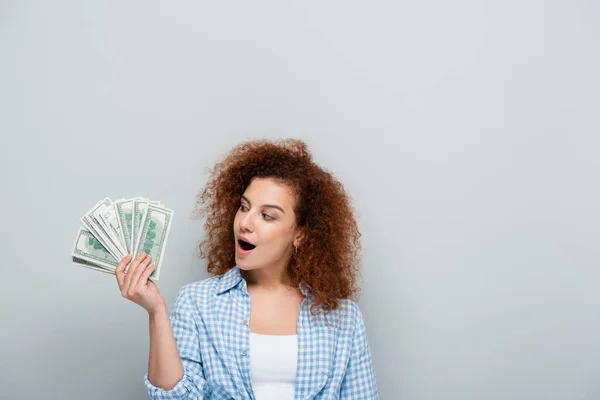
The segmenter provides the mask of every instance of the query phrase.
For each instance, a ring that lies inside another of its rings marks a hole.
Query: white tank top
[[[297,335],[269,335],[250,332],[250,352],[251,376],[253,391],[257,400],[293,400],[294,396],[297,360]]]

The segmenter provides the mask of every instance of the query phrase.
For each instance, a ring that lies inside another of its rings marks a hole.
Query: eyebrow
[[[263,207],[274,208],[279,210],[283,213],[285,214],[285,211],[280,207],[276,205],[266,204],[265,204],[261,206]],[[249,204],[251,205],[251,202],[243,195],[240,197]]]

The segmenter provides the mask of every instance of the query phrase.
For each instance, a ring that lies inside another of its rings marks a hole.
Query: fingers
[[[130,288],[137,286],[139,280],[142,273],[146,270],[152,259],[151,255],[147,255],[147,257],[132,271],[132,278],[129,287]]]
[[[130,261],[132,257],[129,253],[120,261],[115,271],[116,278],[120,289],[122,288],[124,282],[125,276],[124,270]]]
[[[146,284],[149,278],[152,273],[156,268],[156,264],[153,264],[144,270],[137,284],[138,286]]]
[[[146,256],[146,252],[142,252],[132,260],[125,275],[124,283],[122,287],[121,288],[122,293],[126,293],[129,288],[131,284],[132,278],[134,274],[133,273],[140,263],[144,260]]]

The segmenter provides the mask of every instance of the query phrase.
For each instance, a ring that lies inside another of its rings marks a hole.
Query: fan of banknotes
[[[125,199],[120,199],[113,202],[108,198],[101,200],[80,219],[83,226],[79,228],[72,254],[72,261],[84,267],[103,272],[114,274],[119,261],[128,254],[137,255],[144,252],[152,256],[152,263],[157,266],[149,278],[154,281],[159,279],[160,272],[174,211],[167,208],[159,202],[141,197]]]

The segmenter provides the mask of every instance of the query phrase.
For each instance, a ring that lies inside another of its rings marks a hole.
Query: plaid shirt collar
[[[242,277],[239,266],[236,265],[228,271],[223,275],[222,279],[220,279],[219,284],[217,291],[217,295],[220,295],[225,292],[234,288],[238,288],[247,294],[247,288],[245,279]],[[302,293],[305,297],[310,297],[311,293],[311,287],[307,284],[305,282],[301,282],[299,286]]]

